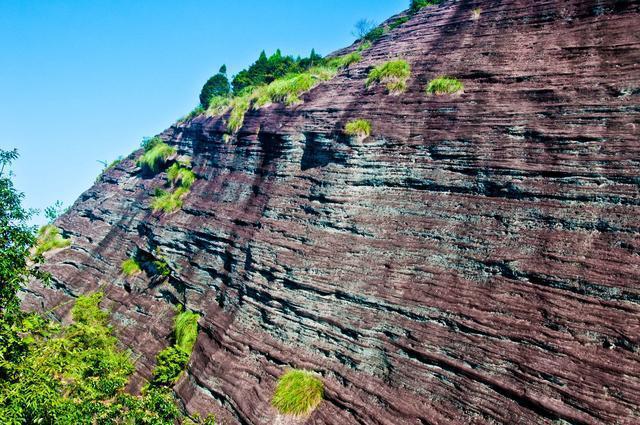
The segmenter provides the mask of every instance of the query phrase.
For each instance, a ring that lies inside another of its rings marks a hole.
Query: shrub
[[[230,84],[226,75],[226,66],[223,65],[217,74],[211,77],[204,85],[199,96],[200,103],[205,110],[209,107],[211,99],[214,97],[225,97],[229,94],[231,89]]]
[[[384,27],[380,26],[373,29],[366,34],[364,38],[365,40],[373,43],[374,42],[378,40],[386,33],[386,29]]]
[[[192,170],[191,170],[183,164],[175,163],[169,167],[167,171],[167,178],[170,183],[174,185],[179,185],[184,188],[189,189],[195,181],[196,177]]]
[[[452,94],[456,93],[461,92],[464,88],[463,84],[458,80],[454,78],[446,76],[439,76],[429,82],[426,88],[426,92],[429,94],[439,95],[446,94]]]
[[[156,358],[156,366],[153,373],[152,384],[158,386],[172,386],[178,379],[187,364],[189,360],[190,354],[176,346],[170,346],[159,352]]]
[[[60,233],[60,231],[54,224],[49,224],[39,228],[35,252],[36,256],[40,255],[48,251],[67,247],[71,245],[71,239],[64,238]]]
[[[366,19],[359,19],[354,26],[352,33],[358,39],[362,39],[371,31],[376,28],[377,24],[373,21]]]
[[[481,16],[481,12],[482,12],[481,8],[474,8],[472,11],[472,19],[474,20],[478,20]]]
[[[438,5],[443,2],[441,1],[443,0],[412,0],[410,6],[410,13],[413,14],[417,13],[420,10],[425,7],[430,6]]]
[[[368,87],[374,84],[381,83],[385,84],[389,93],[398,93],[406,91],[406,84],[411,74],[411,68],[407,61],[403,60],[396,60],[387,62],[376,67],[370,71],[366,84]]]
[[[296,74],[304,71],[314,66],[323,64],[324,59],[313,50],[308,58],[297,58],[283,55],[279,49],[272,55],[268,58],[263,50],[260,55],[257,61],[247,69],[239,72],[233,79],[233,91],[235,95],[241,95],[247,88],[261,86],[272,82],[289,74]]]
[[[152,173],[154,174],[160,171],[161,167],[164,165],[168,158],[176,152],[174,148],[161,141],[147,145],[150,147],[145,146],[145,152],[138,160],[138,166],[142,168],[146,172]]]
[[[345,126],[345,132],[347,135],[361,137],[368,137],[371,133],[371,124],[369,121],[362,119],[357,119],[347,123]]]
[[[137,259],[132,257],[124,261],[123,262],[121,266],[122,272],[127,276],[131,276],[137,274],[141,272],[141,267],[137,260],[135,260]]]
[[[277,384],[272,401],[273,406],[281,413],[297,416],[305,416],[311,413],[318,405],[322,401],[324,394],[324,386],[322,381],[314,374],[307,371],[294,369],[287,372],[281,376]]]

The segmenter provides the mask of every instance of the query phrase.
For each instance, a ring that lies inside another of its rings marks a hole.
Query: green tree
[[[217,74],[211,77],[205,84],[202,89],[199,97],[201,105],[205,108],[207,108],[212,98],[218,96],[227,96],[230,92],[231,89],[229,81],[226,74],[226,65],[223,65]]]

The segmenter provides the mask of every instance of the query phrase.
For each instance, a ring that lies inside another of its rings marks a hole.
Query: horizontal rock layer
[[[237,137],[223,138],[226,117],[200,117],[171,127],[161,137],[193,159],[198,178],[181,211],[173,214],[152,213],[150,206],[152,192],[166,182],[165,173],[146,179],[136,165],[137,151],[105,175],[57,223],[73,241],[73,247],[50,254],[47,267],[55,279],[50,289],[33,282],[25,296],[25,306],[67,318],[72,297],[102,288],[122,342],[136,354],[137,372],[130,389],[138,390],[153,368],[155,355],[170,340],[174,304],[183,303],[202,314],[200,333],[187,372],[175,388],[187,411],[212,412],[225,424],[484,424],[503,423],[640,424],[640,32],[640,3],[633,1],[509,1],[449,2],[423,10],[362,53],[364,60],[303,96],[304,103],[293,107],[277,105],[249,112]],[[269,403],[279,374],[291,366],[320,372],[326,387],[325,400],[309,418],[293,419],[280,416]],[[364,83],[370,67],[393,58],[406,58],[413,69],[407,93],[390,97],[383,87],[366,88]],[[136,250],[166,259],[173,273],[167,282],[121,275],[120,264]],[[423,87],[437,75],[453,75],[465,83],[463,95],[429,96]],[[363,141],[347,138],[340,132],[346,122],[359,117],[372,121],[372,136]],[[481,7],[480,19],[473,19],[472,9]]]

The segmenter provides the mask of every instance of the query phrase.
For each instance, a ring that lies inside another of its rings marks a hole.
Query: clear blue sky
[[[42,209],[60,199],[67,206],[89,187],[102,168],[97,160],[110,161],[135,149],[143,137],[157,134],[195,107],[202,84],[224,63],[232,75],[252,63],[263,49],[270,53],[279,47],[285,54],[306,55],[313,47],[322,55],[352,43],[351,31],[357,19],[366,18],[379,22],[407,7],[409,0],[249,0],[242,1],[201,0],[111,0],[0,0],[0,149],[18,148],[21,156],[13,168],[16,186],[26,194],[25,206]]]

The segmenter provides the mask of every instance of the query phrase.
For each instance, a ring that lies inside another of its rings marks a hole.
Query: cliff
[[[223,424],[474,424],[511,423],[640,424],[640,85],[640,4],[635,1],[576,0],[556,1],[453,1],[424,9],[363,52],[363,60],[305,94],[301,105],[275,105],[248,112],[242,128],[232,137],[223,136],[227,117],[200,116],[169,128],[160,136],[181,154],[191,156],[197,178],[181,210],[172,214],[152,213],[152,193],[166,181],[165,172],[146,178],[136,165],[137,151],[108,172],[56,223],[74,244],[49,255],[47,267],[55,281],[48,289],[34,281],[25,296],[24,306],[67,318],[70,298],[102,288],[120,338],[138,359],[134,391],[148,378],[158,351],[167,345],[176,303],[202,314],[198,339],[186,373],[174,389],[188,411],[213,412]],[[277,377],[290,366],[318,371],[325,384],[325,400],[308,419],[281,417],[270,403]],[[394,58],[405,58],[413,68],[406,93],[389,96],[383,87],[365,88],[368,71],[375,65]],[[119,266],[134,252],[165,259],[172,272],[167,282],[124,276]],[[424,86],[437,75],[453,75],[465,84],[462,95],[427,96]],[[363,141],[343,135],[344,124],[357,117],[372,121],[372,135]],[[471,16],[476,7],[482,8],[479,20]]]

